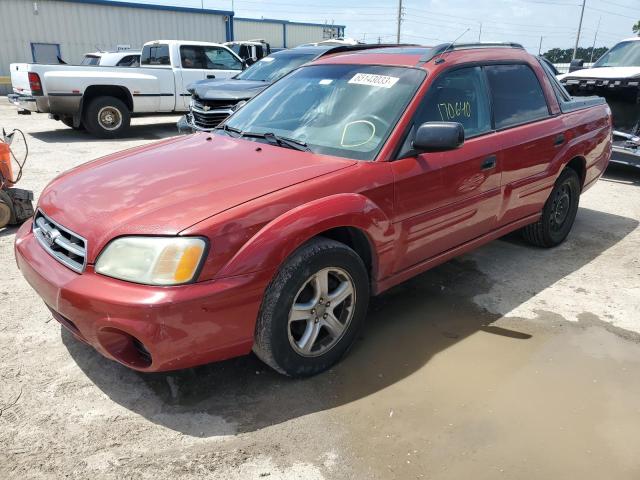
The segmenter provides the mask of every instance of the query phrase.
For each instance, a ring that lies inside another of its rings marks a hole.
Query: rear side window
[[[500,129],[526,123],[549,116],[549,110],[539,81],[532,69],[525,65],[498,65],[485,67],[493,102],[494,114],[496,128]]]
[[[465,136],[470,137],[491,131],[491,112],[481,67],[470,67],[443,73],[434,81],[422,102],[422,109],[418,119],[419,123],[431,121],[460,122],[465,130]]]
[[[81,65],[86,66],[94,65],[98,65],[101,57],[95,56],[86,55],[83,59],[81,63]]]
[[[122,58],[117,64],[117,66],[124,67],[135,67],[139,66],[139,56],[137,55],[130,55]]]
[[[168,45],[162,44],[157,45],[148,45],[144,46],[142,52],[140,61],[142,65],[170,65],[169,49]]]

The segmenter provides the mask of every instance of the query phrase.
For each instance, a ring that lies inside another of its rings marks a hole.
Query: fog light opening
[[[140,340],[133,336],[123,331],[112,328],[104,328],[98,334],[98,339],[105,350],[116,360],[128,366],[136,368],[147,368],[151,366],[152,362],[152,355]]]

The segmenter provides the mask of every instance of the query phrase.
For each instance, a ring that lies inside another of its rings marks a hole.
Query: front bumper
[[[156,287],[135,284],[114,279],[95,273],[90,265],[83,274],[78,274],[59,263],[42,248],[33,235],[30,221],[23,225],[16,235],[15,252],[17,264],[26,279],[41,297],[56,319],[78,339],[92,346],[104,356],[136,370],[149,372],[181,369],[250,353],[252,347],[256,319],[265,289],[273,272],[265,271],[239,276],[173,287]]]
[[[41,113],[45,113],[49,111],[49,107],[47,98],[43,96],[37,96],[25,95],[13,93],[8,95],[7,96],[8,101],[16,106],[20,110],[28,112]]]

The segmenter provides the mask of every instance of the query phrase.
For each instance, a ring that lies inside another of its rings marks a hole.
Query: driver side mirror
[[[461,123],[453,122],[425,122],[418,127],[413,142],[413,150],[418,153],[447,151],[456,149],[463,145],[465,138],[464,128]]]

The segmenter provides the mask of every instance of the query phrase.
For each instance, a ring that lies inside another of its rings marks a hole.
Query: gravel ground
[[[514,234],[426,273],[374,299],[366,327],[349,356],[332,371],[300,382],[278,376],[252,356],[184,371],[161,374],[139,374],[105,359],[61,329],[16,269],[12,251],[15,229],[0,230],[0,478],[166,478],[275,479],[418,478],[457,479],[531,478],[640,479],[637,434],[640,429],[640,246],[640,172],[610,168],[605,178],[584,196],[572,236],[560,249],[540,250],[525,245]],[[21,186],[39,192],[56,174],[98,156],[175,134],[175,116],[134,119],[130,138],[116,141],[96,140],[39,115],[20,116],[8,105],[0,105],[0,127],[25,129],[32,152]]]

